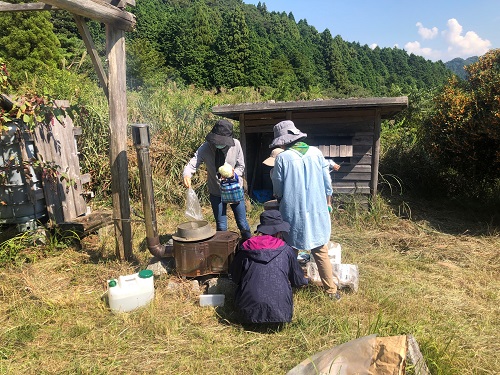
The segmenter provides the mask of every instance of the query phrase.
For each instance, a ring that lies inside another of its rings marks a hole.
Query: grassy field
[[[411,334],[415,336],[432,374],[500,374],[499,305],[500,276],[499,263],[500,236],[493,226],[469,213],[463,213],[426,202],[392,202],[383,199],[380,206],[371,214],[357,212],[345,207],[334,214],[332,239],[342,245],[342,261],[359,265],[359,292],[345,294],[338,304],[326,298],[316,286],[299,290],[294,294],[295,310],[293,321],[276,332],[241,325],[236,319],[230,295],[224,308],[200,307],[191,283],[169,274],[155,278],[155,298],[153,303],[135,312],[122,314],[111,313],[103,299],[107,279],[135,272],[147,265],[151,257],[144,245],[144,223],[134,222],[134,250],[138,260],[130,263],[116,261],[114,254],[113,227],[107,227],[81,241],[81,246],[66,246],[51,235],[38,245],[31,239],[3,244],[0,251],[4,253],[16,246],[20,254],[15,261],[0,267],[0,373],[7,374],[283,374],[311,355],[356,338],[374,333],[382,336]],[[158,228],[161,235],[173,234],[178,223],[184,220],[182,207],[158,208]],[[262,208],[254,205],[249,215],[250,223],[255,226]],[[206,219],[212,220],[208,207],[204,207]],[[175,281],[180,287],[170,288]]]

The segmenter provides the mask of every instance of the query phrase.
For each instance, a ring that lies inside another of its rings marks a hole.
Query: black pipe
[[[141,192],[146,228],[146,235],[147,245],[149,250],[154,257],[161,258],[171,256],[166,250],[166,246],[160,243],[157,228],[156,214],[153,188],[152,175],[149,153],[150,139],[148,124],[132,124],[132,134],[133,142],[137,152],[138,164],[140,178]]]

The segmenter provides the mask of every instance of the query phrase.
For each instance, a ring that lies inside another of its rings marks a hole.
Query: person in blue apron
[[[340,295],[334,280],[332,268],[328,255],[327,245],[330,240],[331,232],[331,221],[330,214],[332,209],[331,202],[332,191],[330,172],[330,166],[319,149],[309,145],[303,140],[308,136],[296,128],[294,123],[288,119],[280,122],[273,127],[274,138],[269,147],[273,149],[280,146],[284,151],[275,156],[274,166],[271,177],[273,188],[273,192],[279,203],[279,208],[284,220],[290,223],[291,229],[285,236],[285,241],[297,251],[304,250],[310,251],[318,267],[318,271],[324,288],[328,296],[335,300],[340,300]]]

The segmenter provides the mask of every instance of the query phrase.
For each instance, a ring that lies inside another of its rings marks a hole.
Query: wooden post
[[[125,31],[106,25],[106,31],[107,53],[109,65],[108,87],[109,95],[109,117],[110,123],[109,127],[110,145],[111,185],[112,190],[113,212],[116,240],[116,254],[119,259],[131,260],[132,256],[132,244],[128,176],[127,141],[127,107],[126,86]]]
[[[373,139],[372,152],[372,167],[371,174],[370,191],[372,199],[372,202],[375,201],[377,193],[378,177],[379,166],[380,148],[381,121],[381,113],[380,108],[377,108],[375,112],[375,119]]]

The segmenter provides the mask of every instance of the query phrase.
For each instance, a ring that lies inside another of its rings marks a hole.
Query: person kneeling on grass
[[[304,273],[296,257],[295,251],[283,240],[283,234],[289,231],[290,225],[284,221],[278,210],[266,210],[260,216],[260,223],[257,227],[257,235],[243,242],[230,267],[231,278],[237,285],[235,296],[235,303],[242,316],[245,323],[282,323],[291,321],[293,313],[293,302],[292,287],[297,287],[309,284],[308,280],[304,277]]]

